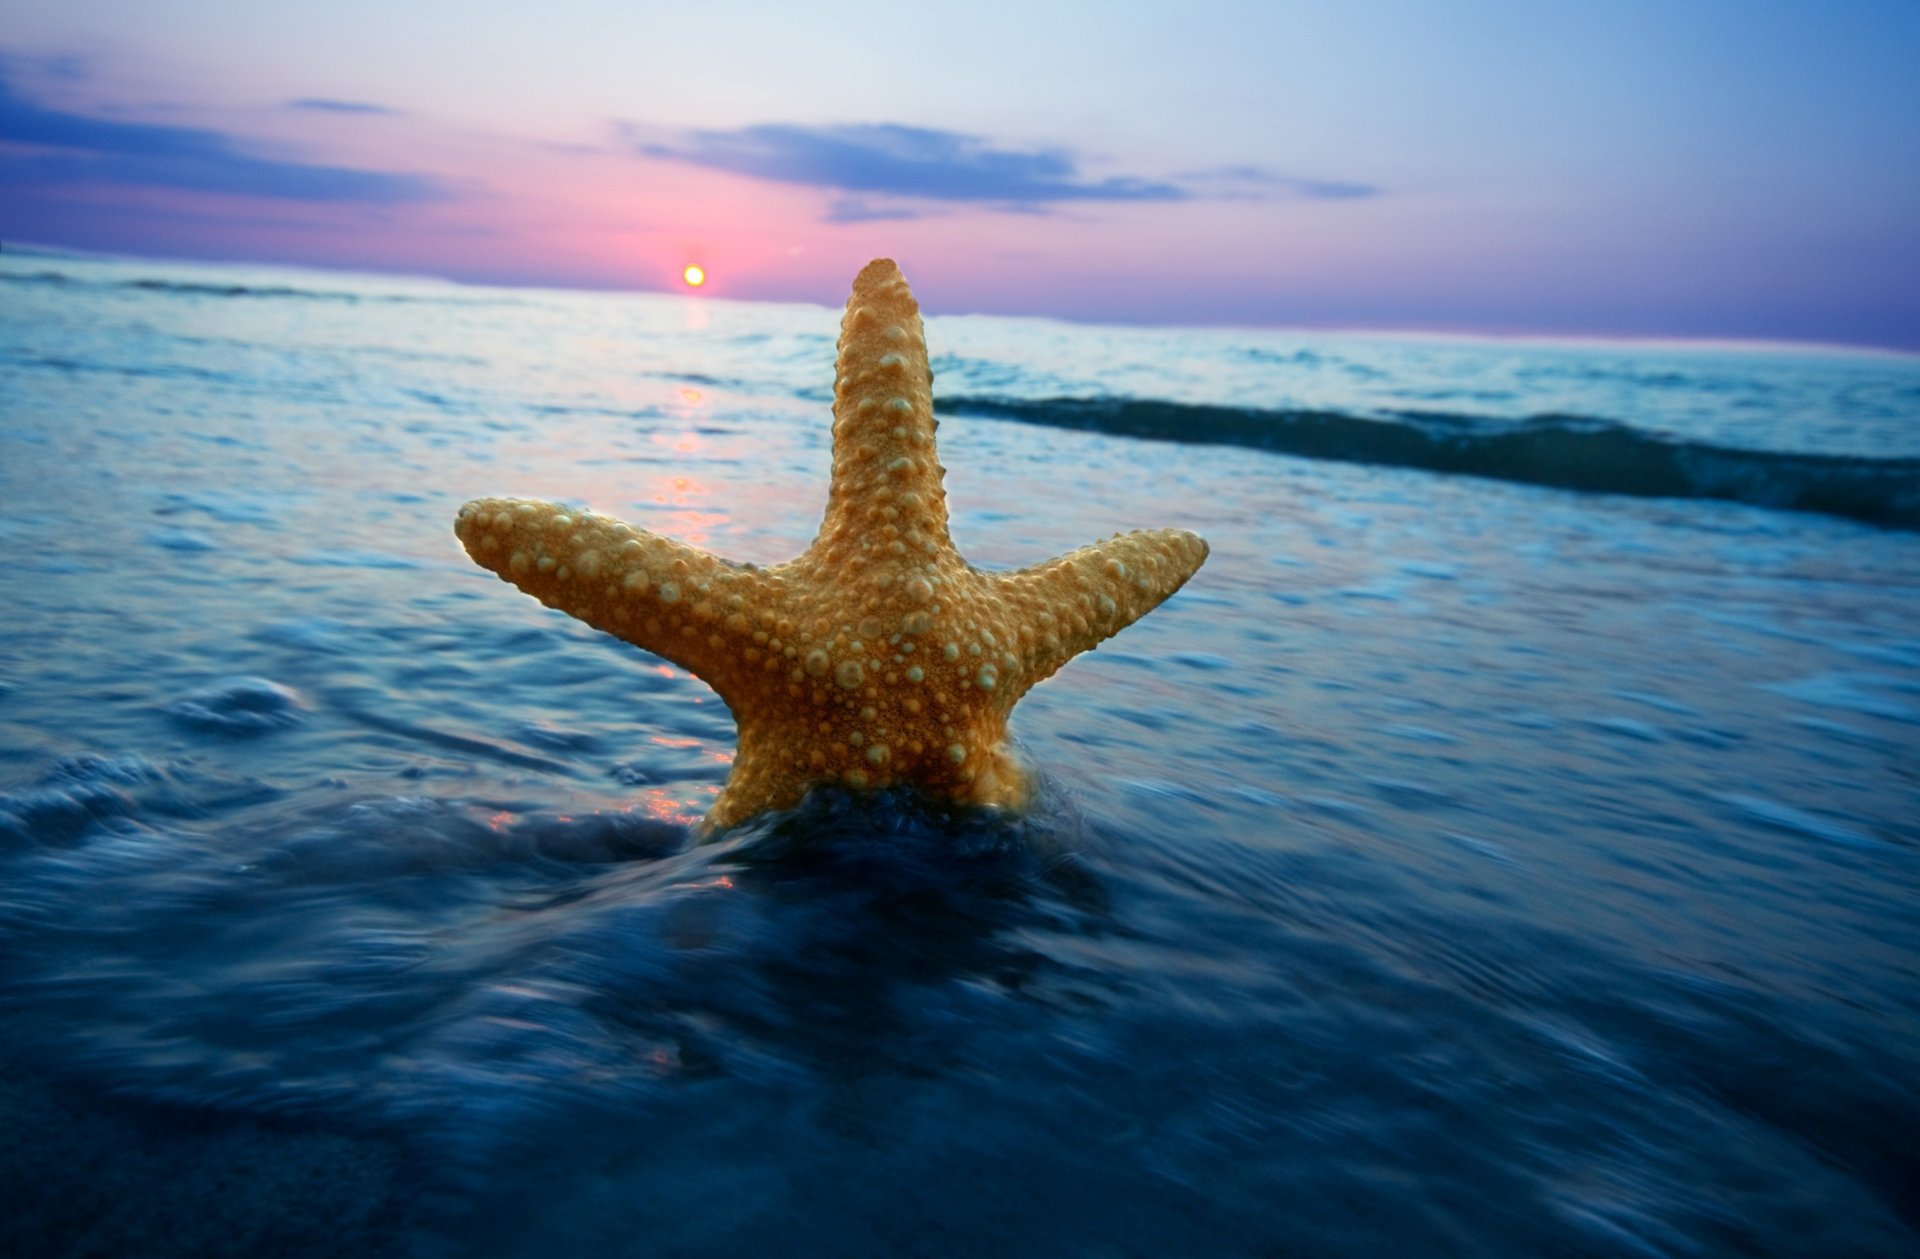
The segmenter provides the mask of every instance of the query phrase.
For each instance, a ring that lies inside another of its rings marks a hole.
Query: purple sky
[[[1836,341],[1920,349],[1920,5],[1904,0],[1834,4],[1625,2],[1587,5],[1363,0],[1323,4],[674,5],[586,0],[560,6],[343,0],[323,6],[260,5],[256,0],[102,0],[59,6],[0,1],[0,238],[131,253],[392,270],[496,282],[663,290],[698,261],[722,295],[837,302],[857,265],[880,253],[899,258],[934,311],[1032,313],[1117,322],[1225,323]]]

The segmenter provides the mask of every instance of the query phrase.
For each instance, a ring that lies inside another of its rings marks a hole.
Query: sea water
[[[1912,1255],[1920,1234],[1920,360],[1823,349],[1593,345],[1259,331],[1112,329],[976,316],[928,319],[955,543],[979,567],[1017,568],[1127,527],[1188,527],[1213,555],[1181,594],[1023,699],[1012,730],[1045,779],[1035,811],[1017,819],[830,793],[699,846],[691,828],[728,771],[734,723],[714,694],[684,672],[542,607],[468,562],[450,529],[460,502],[496,493],[575,502],[744,561],[780,562],[808,544],[825,501],[836,311],[669,296],[572,294],[10,252],[0,256],[0,1056],[0,1252],[117,1254]]]

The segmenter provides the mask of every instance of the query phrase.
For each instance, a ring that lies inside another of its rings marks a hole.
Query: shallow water
[[[965,417],[941,426],[955,541],[976,564],[1015,567],[1124,527],[1186,526],[1210,539],[1213,558],[1170,603],[1026,697],[1013,726],[1048,785],[1029,818],[948,817],[907,800],[831,797],[695,848],[688,829],[727,772],[732,719],[700,682],[524,598],[466,561],[450,531],[459,502],[493,492],[576,501],[743,560],[779,561],[806,545],[825,499],[831,311],[8,256],[12,273],[69,275],[0,286],[0,595],[0,984],[9,1058],[72,1096],[86,1133],[93,1105],[262,1127],[289,1161],[368,1149],[353,1194],[394,1199],[374,1232],[399,1253],[1266,1253],[1907,1255],[1919,1244],[1920,1122],[1920,536],[1828,517],[1682,499],[1627,498]],[[1764,448],[1893,457],[1915,453],[1910,360],[1724,353],[1319,339],[1314,353],[1375,366],[1379,397],[1504,371],[1516,399],[1469,409],[1494,418],[1563,409],[1729,443],[1716,398],[1758,397],[1786,377],[1832,414],[1774,415]],[[943,390],[1039,398],[1083,389],[1233,406],[1390,405],[1335,398],[1294,337],[1126,332],[938,318],[928,326]],[[14,1212],[16,1237],[193,1253],[141,1230],[203,1165],[187,1161],[125,1182],[117,1231]],[[1546,381],[1583,353],[1643,382],[1571,405]],[[272,1204],[310,1189],[223,1170],[222,1193]],[[1663,383],[1676,355],[1725,388]],[[1879,398],[1872,424],[1834,398]]]

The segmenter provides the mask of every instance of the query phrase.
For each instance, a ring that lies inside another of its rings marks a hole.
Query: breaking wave
[[[1247,408],[1120,398],[1069,397],[1033,400],[962,396],[940,399],[936,407],[948,414],[971,415],[1162,441],[1242,446],[1311,458],[1420,469],[1582,491],[1671,498],[1721,500],[1774,509],[1824,513],[1888,528],[1920,531],[1920,458],[1881,458],[1743,449],[1687,440],[1604,419],[1554,413],[1516,421],[1442,412],[1405,411],[1366,417],[1328,410]]]

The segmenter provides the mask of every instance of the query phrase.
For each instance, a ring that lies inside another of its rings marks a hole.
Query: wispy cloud
[[[1063,204],[1292,199],[1352,200],[1379,196],[1382,190],[1372,184],[1297,176],[1250,165],[1225,166],[1160,178],[1114,175],[1097,178],[1084,172],[1085,160],[1067,147],[1015,148],[970,134],[898,124],[871,123],[834,125],[764,124],[729,130],[694,130],[664,135],[630,124],[618,124],[625,145],[638,154],[759,179],[823,189],[843,194],[828,205],[822,219],[833,224],[928,217],[939,204],[982,204],[1006,212],[1045,213]]]
[[[1379,196],[1383,192],[1378,186],[1358,182],[1308,178],[1276,172],[1252,165],[1232,165],[1187,173],[1177,177],[1188,187],[1209,190],[1213,195],[1245,198],[1289,196],[1318,200],[1351,200]]]
[[[849,196],[838,198],[830,204],[821,220],[830,223],[851,223],[881,221],[897,221],[921,219],[939,213],[902,204],[876,204],[861,197]]]
[[[890,124],[801,125],[765,124],[725,131],[693,130],[668,141],[648,140],[635,128],[626,129],[632,147],[645,156],[682,162],[749,177],[858,194],[948,202],[993,204],[1030,209],[1071,202],[1158,202],[1184,200],[1189,194],[1176,184],[1124,175],[1095,179],[1081,173],[1080,161],[1069,149],[1053,148],[1023,150],[997,146],[980,137],[936,129]],[[837,203],[835,221],[904,216],[915,212],[874,206],[856,199]]]
[[[288,108],[300,110],[359,115],[398,116],[401,111],[380,104],[324,98],[300,98],[286,103]]]
[[[0,138],[16,151],[0,155],[0,182],[17,186],[88,182],[166,188],[307,202],[354,203],[387,206],[438,200],[451,194],[438,182],[422,175],[278,160],[249,155],[233,137],[215,130],[112,120],[43,107],[18,95],[0,72]]]

